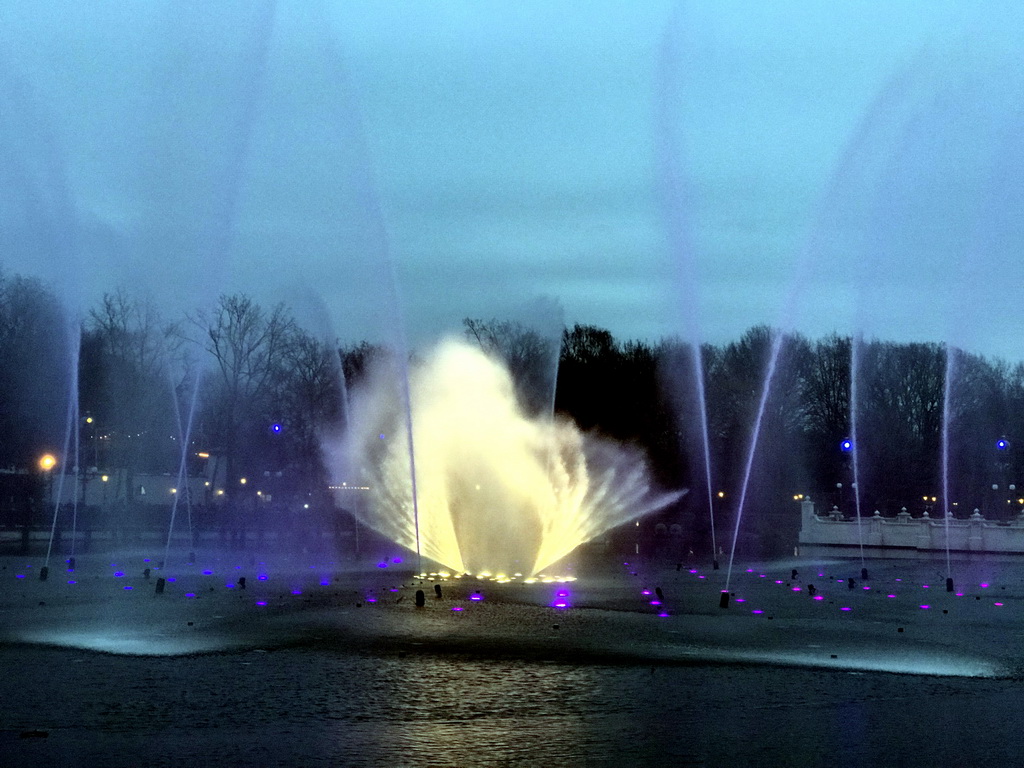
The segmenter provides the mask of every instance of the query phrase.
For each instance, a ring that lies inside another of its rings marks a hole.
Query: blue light
[[[853,447],[853,443],[851,439],[848,438],[841,441],[840,446],[841,451],[846,452],[851,451]]]
[[[272,433],[277,434],[281,433],[283,429],[282,425],[278,422],[274,422],[270,428]]]
[[[996,441],[996,448],[1001,451],[1004,451],[1008,449],[1010,445],[1006,439],[1000,439]]]

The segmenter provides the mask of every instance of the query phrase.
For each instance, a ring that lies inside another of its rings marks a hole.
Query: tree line
[[[465,339],[507,362],[525,412],[568,415],[581,427],[643,448],[657,480],[665,487],[691,489],[677,507],[664,514],[681,519],[691,536],[707,536],[709,497],[723,530],[731,523],[747,463],[769,355],[776,340],[782,350],[764,410],[746,498],[744,530],[767,553],[792,542],[797,517],[793,498],[805,493],[822,505],[855,514],[853,453],[842,446],[856,434],[858,489],[863,514],[951,510],[959,518],[977,510],[1003,520],[1024,510],[1024,409],[1024,367],[928,343],[861,341],[838,335],[813,340],[758,325],[728,345],[701,344],[696,362],[693,348],[680,340],[619,341],[607,329],[577,324],[554,338],[513,320],[466,318]],[[0,424],[0,467],[32,471],[42,451],[60,451],[71,416],[78,420],[79,468],[121,468],[130,502],[136,473],[177,471],[184,456],[189,471],[198,474],[204,461],[219,461],[228,503],[255,492],[241,478],[273,477],[288,497],[327,500],[328,475],[319,450],[322,438],[345,429],[347,387],[358,384],[375,356],[392,353],[367,342],[343,348],[300,327],[286,305],[263,306],[244,294],[222,295],[214,306],[168,321],[148,302],[121,289],[107,295],[82,318],[68,318],[57,298],[33,278],[0,275]],[[948,499],[942,499],[943,427],[949,432]],[[706,481],[701,409],[706,413],[712,487]],[[856,418],[853,422],[851,372],[856,360]],[[698,370],[706,403],[696,402]],[[78,411],[68,410],[76,386]]]

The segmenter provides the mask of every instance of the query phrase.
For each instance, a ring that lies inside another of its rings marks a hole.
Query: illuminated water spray
[[[467,572],[537,573],[613,527],[645,515],[678,499],[683,492],[654,492],[646,465],[640,453],[581,432],[568,420],[526,416],[518,404],[512,379],[506,369],[475,347],[451,340],[441,343],[409,376],[416,454],[416,493],[421,554],[453,570]],[[378,370],[371,385],[353,393],[351,429],[335,467],[360,467],[362,485],[369,487],[367,509],[358,511],[362,522],[410,549],[416,549],[416,520],[406,443],[403,394],[391,370]]]

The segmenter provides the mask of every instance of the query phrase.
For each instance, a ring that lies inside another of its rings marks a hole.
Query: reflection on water
[[[409,644],[404,655],[352,655],[308,649],[166,658],[142,658],[53,649],[0,647],[0,701],[4,701],[0,746],[4,765],[145,765],[460,766],[782,766],[990,764],[1020,752],[1024,739],[1011,714],[1018,704],[1015,681],[764,667],[585,666],[420,655]],[[46,732],[46,738],[17,738],[28,731]],[[950,761],[965,754],[973,760]]]

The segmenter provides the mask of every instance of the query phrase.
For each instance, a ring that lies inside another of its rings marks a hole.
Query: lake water
[[[411,603],[412,583],[391,587],[392,574],[348,574],[320,587],[318,577],[299,590],[295,574],[271,574],[245,591],[230,589],[217,566],[185,574],[159,598],[142,577],[109,562],[75,574],[75,584],[33,581],[29,566],[10,559],[0,595],[0,767],[16,766],[778,766],[947,766],[1016,764],[1024,744],[1018,722],[1024,575],[1019,567],[980,562],[958,566],[962,595],[945,593],[932,565],[875,562],[870,589],[848,589],[838,575],[859,572],[859,563],[804,563],[802,581],[789,583],[791,562],[742,570],[730,609],[717,608],[718,573],[635,566],[582,578],[571,586],[573,608],[557,611],[547,603],[552,586],[445,585],[445,597],[417,610]],[[664,586],[664,604],[652,609],[647,587]],[[815,577],[820,602],[794,588]],[[488,598],[477,603],[467,596],[479,588]]]

